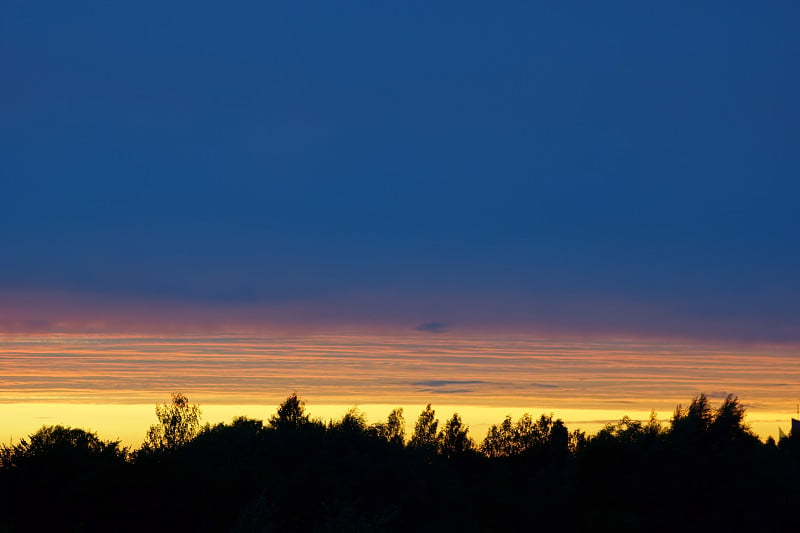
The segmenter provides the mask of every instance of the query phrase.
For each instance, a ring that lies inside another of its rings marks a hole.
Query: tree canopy
[[[170,450],[175,449],[186,444],[196,436],[200,429],[201,411],[199,406],[189,404],[187,397],[180,393],[173,393],[171,403],[156,405],[155,412],[158,419],[158,424],[152,425],[149,429],[142,448],[146,450]]]
[[[435,417],[435,410],[432,409],[431,404],[427,404],[425,408],[420,414],[415,425],[414,432],[410,440],[410,446],[416,448],[425,448],[434,450],[438,447],[437,430],[439,421]]]
[[[270,418],[269,423],[272,428],[283,430],[288,429],[295,430],[299,429],[309,423],[309,417],[305,412],[305,408],[306,402],[299,397],[297,393],[293,393],[277,408],[277,413]]]
[[[653,412],[645,422],[625,417],[592,435],[569,431],[563,421],[551,415],[509,417],[490,427],[483,442],[477,447],[458,412],[440,424],[430,403],[420,412],[411,438],[406,444],[402,408],[393,409],[386,420],[369,425],[363,412],[353,408],[326,424],[309,419],[304,402],[295,392],[282,402],[268,423],[244,417],[200,428],[200,410],[180,394],[156,408],[158,424],[150,428],[141,449],[130,455],[114,441],[104,441],[92,432],[61,426],[46,426],[15,444],[0,447],[0,531],[58,530],[77,531],[198,531],[479,530],[530,531],[530,502],[535,502],[544,510],[535,522],[538,529],[637,531],[779,529],[789,524],[782,517],[793,516],[791,504],[800,494],[795,481],[800,474],[800,434],[761,443],[745,423],[745,407],[731,394],[714,407],[705,395],[699,395],[685,408],[678,406],[669,424],[662,424]],[[678,500],[681,504],[672,507],[667,521],[651,502]],[[782,511],[769,516],[749,511],[768,507]]]

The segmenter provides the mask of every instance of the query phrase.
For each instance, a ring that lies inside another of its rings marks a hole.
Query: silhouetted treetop
[[[353,434],[366,433],[367,427],[365,414],[355,407],[348,410],[343,416],[341,420],[337,422],[331,422],[328,428]]]
[[[608,424],[595,435],[592,440],[597,442],[606,441],[612,441],[616,444],[629,447],[641,446],[645,447],[655,444],[664,434],[664,429],[658,421],[656,413],[652,410],[647,423],[624,416],[617,424]]]
[[[495,424],[489,427],[487,434],[480,446],[480,450],[486,455],[491,458],[504,457],[513,455],[518,453],[518,446],[513,423],[511,416],[507,416],[499,426]]]
[[[688,409],[683,409],[679,404],[672,419],[671,438],[686,440],[688,444],[694,441],[702,441],[716,446],[734,442],[743,443],[751,442],[758,439],[752,433],[748,425],[744,422],[745,410],[736,396],[729,393],[716,410],[712,409],[705,394],[701,394],[694,398]]]
[[[363,413],[354,408],[327,424],[308,419],[302,399],[292,393],[268,422],[241,417],[198,430],[200,410],[176,393],[171,404],[157,406],[159,425],[151,429],[148,440],[132,458],[115,442],[105,442],[89,431],[48,425],[15,445],[0,446],[0,531],[377,531],[526,531],[535,530],[626,531],[728,531],[795,530],[795,503],[800,497],[800,436],[760,444],[745,423],[745,407],[731,394],[713,409],[705,395],[696,396],[687,408],[677,407],[671,425],[662,427],[653,412],[645,422],[625,417],[588,437],[578,431],[569,432],[563,422],[552,415],[509,417],[490,427],[479,454],[459,413],[440,425],[430,404],[419,414],[410,443],[404,446],[403,409],[393,409],[386,420],[367,427]],[[653,501],[676,501],[666,517]],[[530,512],[534,503],[543,510],[532,523]]]
[[[270,418],[269,423],[274,429],[283,430],[290,429],[295,430],[309,424],[309,417],[305,412],[305,408],[306,402],[299,397],[296,392],[290,395],[278,408],[277,413]]]
[[[729,393],[715,412],[713,420],[709,426],[709,432],[712,438],[718,441],[729,442],[747,440],[751,440],[755,437],[752,433],[748,425],[744,422],[745,410],[739,401],[737,397]]]
[[[450,458],[462,455],[472,450],[475,444],[468,435],[468,426],[464,425],[459,415],[455,412],[450,420],[447,421],[444,427],[438,436],[439,452],[446,457]]]
[[[693,399],[688,408],[683,408],[681,404],[677,406],[672,419],[672,430],[691,433],[704,433],[708,428],[712,420],[712,414],[708,399],[706,395],[702,393]]]
[[[438,421],[435,417],[435,410],[431,409],[431,404],[427,404],[426,408],[421,412],[415,425],[415,429],[409,444],[411,447],[437,449],[437,435]]]
[[[405,441],[405,422],[402,408],[396,408],[391,411],[387,418],[386,422],[379,422],[370,426],[370,431],[379,438],[396,445],[403,445]]]
[[[199,406],[190,404],[186,396],[180,393],[174,393],[170,404],[156,405],[155,410],[159,423],[150,427],[145,442],[142,447],[145,450],[155,451],[164,450],[173,450],[188,443],[197,435],[200,429],[201,410]]]
[[[539,419],[535,420],[526,412],[514,425],[511,416],[507,416],[499,426],[493,424],[488,430],[487,435],[480,448],[483,453],[490,457],[507,457],[522,454],[536,449],[543,450],[557,449],[562,451],[568,449],[571,437],[564,423],[559,419],[554,420],[552,415],[541,415]]]
[[[44,426],[26,439],[21,439],[18,444],[0,446],[0,468],[20,467],[32,461],[46,460],[51,461],[58,460],[67,463],[89,457],[112,459],[124,459],[126,455],[126,449],[119,446],[119,441],[102,441],[95,433],[59,425],[53,426]]]

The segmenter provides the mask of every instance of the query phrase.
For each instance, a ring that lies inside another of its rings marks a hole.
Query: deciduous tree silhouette
[[[0,449],[0,468],[15,468],[24,467],[34,462],[63,462],[65,466],[74,466],[75,461],[82,462],[88,460],[124,460],[126,456],[126,449],[119,447],[119,441],[103,441],[94,433],[79,429],[58,425],[54,426],[45,426],[25,439],[21,439],[19,443],[9,446],[4,444]]]
[[[400,445],[403,435],[402,411],[396,408],[385,421],[367,428],[362,413],[352,408],[339,420],[326,425],[308,418],[302,400],[294,393],[281,405],[269,425],[245,417],[205,428],[173,453],[158,453],[128,462],[118,443],[101,441],[94,433],[57,426],[44,428],[15,445],[0,446],[0,531],[229,531],[420,530],[472,530],[530,531],[530,501],[549,511],[535,523],[537,529],[642,531],[703,530],[794,530],[794,503],[800,496],[800,435],[761,445],[744,422],[745,409],[735,396],[729,396],[713,410],[702,394],[685,409],[678,407],[671,427],[662,428],[654,413],[644,422],[625,417],[588,438],[567,428],[551,415],[510,417],[491,427],[481,448],[487,457],[478,457],[459,414],[439,426],[430,404],[421,412],[409,447]],[[183,396],[157,408],[160,425],[150,446],[167,446],[167,435],[193,434],[164,428],[180,427],[194,412]],[[651,502],[678,500],[666,518]],[[273,428],[301,429],[280,432]],[[779,511],[764,514],[766,507]]]
[[[46,426],[14,445],[0,447],[0,531],[91,531],[119,529],[114,526],[115,513],[120,513],[123,499],[127,452],[115,441],[103,441],[93,432],[58,425]]]
[[[505,457],[517,454],[515,433],[512,418],[507,415],[500,425],[493,424],[489,429],[485,438],[480,446],[480,450],[486,455],[491,458]]]
[[[278,408],[277,413],[270,418],[269,423],[274,429],[283,430],[289,429],[296,430],[308,424],[309,424],[309,417],[305,412],[305,408],[306,402],[299,397],[295,391]]]
[[[438,421],[435,417],[435,410],[431,409],[431,404],[427,404],[426,408],[421,412],[416,423],[414,432],[410,441],[409,446],[416,448],[425,448],[433,450],[437,450],[437,435]]]
[[[468,435],[468,426],[464,425],[459,415],[455,412],[451,419],[446,422],[445,426],[438,436],[439,449],[440,453],[446,457],[451,458],[463,455],[473,449],[474,443]]]
[[[694,398],[687,409],[680,404],[676,407],[671,423],[673,433],[692,434],[701,434],[707,431],[712,421],[712,412],[706,395],[703,393]]]
[[[331,422],[328,429],[343,431],[343,432],[353,434],[366,433],[367,427],[365,414],[357,409],[356,406],[348,410],[343,416],[341,420],[337,422]]]
[[[745,410],[739,401],[737,397],[732,394],[728,394],[714,414],[713,420],[710,424],[708,430],[712,440],[719,443],[725,443],[751,441],[756,438],[752,433],[748,425],[744,423]]]
[[[515,434],[516,446],[519,453],[538,447],[546,447],[550,442],[554,426],[553,416],[543,414],[535,422],[530,415],[526,413],[517,422]]]
[[[405,441],[405,422],[402,408],[396,408],[391,411],[386,422],[380,422],[371,426],[371,431],[378,437],[390,443],[397,445],[403,445]]]
[[[200,429],[201,410],[198,405],[190,405],[186,396],[180,393],[174,393],[170,404],[156,405],[155,410],[159,423],[150,427],[143,445],[143,450],[155,451],[172,450],[185,445],[195,437]]]
[[[541,415],[539,419],[535,420],[526,412],[514,425],[511,418],[507,416],[500,426],[494,425],[490,427],[486,437],[481,445],[481,451],[489,457],[508,457],[525,453],[534,450],[557,449],[563,452],[569,449],[571,439],[579,440],[580,435],[576,434],[571,437],[563,423],[560,419],[554,420],[552,415]]]

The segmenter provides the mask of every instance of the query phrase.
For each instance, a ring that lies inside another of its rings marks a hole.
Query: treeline
[[[714,410],[704,394],[694,398],[687,407],[678,406],[667,426],[653,416],[645,422],[625,418],[591,436],[568,430],[562,421],[551,416],[508,418],[491,427],[479,445],[474,441],[457,413],[442,424],[429,404],[417,418],[412,435],[406,435],[402,408],[393,410],[384,422],[368,425],[360,412],[352,408],[340,419],[326,423],[308,417],[303,400],[293,393],[266,422],[240,417],[227,424],[201,425],[200,409],[178,393],[169,404],[156,406],[157,423],[150,428],[141,447],[131,450],[80,429],[48,425],[18,443],[0,447],[0,531],[211,531],[215,532],[338,531],[762,531],[780,528],[797,529],[800,469],[800,434],[761,443],[744,422],[744,409],[736,397],[730,395]]]

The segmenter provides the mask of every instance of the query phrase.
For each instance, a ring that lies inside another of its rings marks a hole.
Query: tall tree
[[[410,441],[410,446],[420,448],[428,448],[437,449],[437,437],[438,419],[435,418],[435,410],[431,409],[431,404],[427,404],[426,408],[421,412],[416,423],[414,432]]]
[[[305,408],[306,402],[299,397],[295,391],[278,408],[277,413],[270,418],[269,422],[272,427],[279,430],[286,429],[298,429],[309,423],[309,417],[305,412]]]
[[[711,408],[707,396],[702,393],[693,399],[688,408],[684,408],[679,404],[676,408],[671,421],[671,426],[670,437],[682,439],[699,439],[705,437],[713,419]]]
[[[462,455],[473,449],[474,445],[473,441],[468,435],[468,426],[464,425],[458,413],[454,413],[451,419],[446,422],[445,426],[438,436],[439,446],[440,452],[446,457],[450,458]]]
[[[486,436],[481,445],[481,451],[490,458],[510,456],[516,454],[516,444],[514,427],[511,416],[506,416],[500,425],[493,424],[489,429]]]
[[[189,404],[187,397],[180,393],[173,393],[171,403],[167,404],[156,405],[155,410],[159,423],[150,427],[145,441],[142,447],[143,450],[168,450],[177,448],[186,444],[196,436],[200,429],[201,410],[198,405]]]
[[[373,433],[380,438],[390,443],[397,445],[403,445],[405,441],[405,422],[402,408],[396,408],[391,411],[386,422],[379,422],[375,424],[370,428]]]
[[[709,433],[712,439],[719,443],[723,443],[737,441],[751,441],[756,438],[752,433],[749,427],[744,421],[745,409],[734,394],[728,394],[719,407],[714,413],[713,421],[709,424]]]

